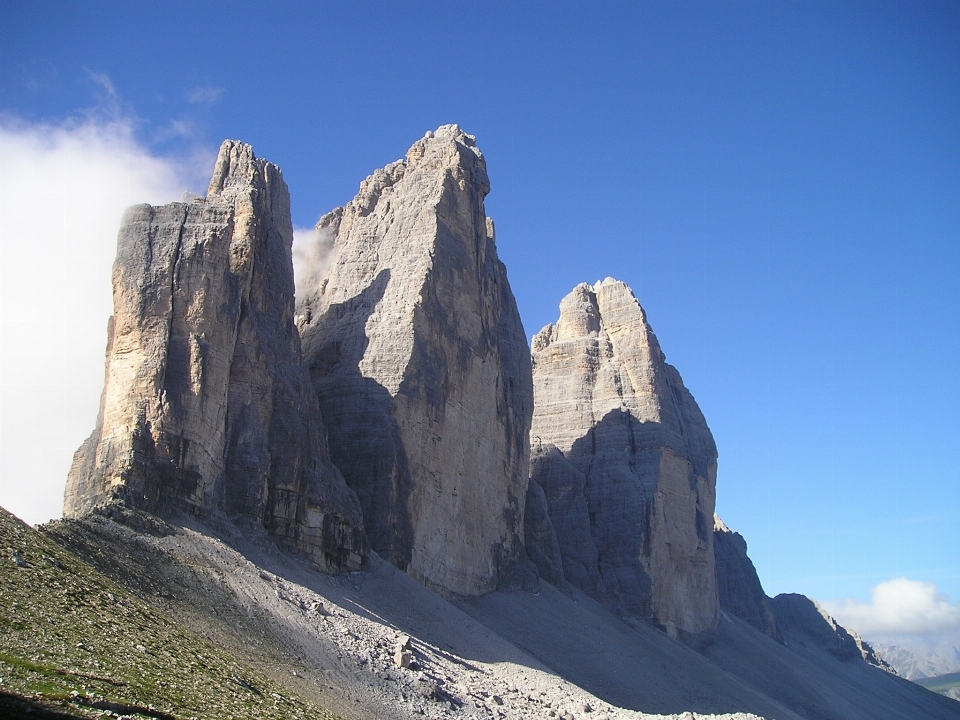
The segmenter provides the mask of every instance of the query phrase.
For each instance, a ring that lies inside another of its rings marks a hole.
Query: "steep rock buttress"
[[[490,189],[484,159],[471,136],[448,124],[414,144],[403,159],[377,171],[363,182],[355,199],[321,218],[316,230],[332,248],[322,270],[313,273],[297,308],[305,355],[328,429],[332,458],[360,499],[371,545],[378,553],[430,587],[464,595],[478,595],[510,583],[523,562],[522,541],[532,399],[529,350],[504,267],[497,257],[492,221],[486,217],[483,200]]]
[[[648,619],[667,627],[694,633],[715,626],[719,616],[713,545],[713,526],[717,451],[706,421],[676,370],[668,364],[638,302],[626,284],[609,278],[593,286],[582,283],[561,301],[559,322],[546,327],[533,338],[534,414],[531,431],[531,486],[527,502],[535,503],[541,488],[555,533],[566,580],[624,616]],[[528,537],[528,552],[546,578],[555,575],[555,550],[537,545],[541,532]]]
[[[104,388],[96,429],[75,455],[65,491],[64,515],[81,517],[103,503],[124,502],[151,512],[187,511],[201,515],[221,513],[258,523],[283,543],[306,553],[319,564],[330,569],[362,567],[368,554],[358,500],[329,460],[318,405],[301,358],[300,339],[293,322],[294,286],[291,253],[292,231],[288,190],[278,167],[255,157],[249,145],[225,140],[220,150],[207,197],[158,207],[140,205],[129,208],[123,219],[113,274],[114,314],[110,322]]]

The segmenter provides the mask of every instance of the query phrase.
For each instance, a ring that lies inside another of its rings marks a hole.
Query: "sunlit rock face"
[[[490,188],[484,159],[473,138],[456,126],[448,124],[413,144],[404,158],[371,174],[350,203],[322,217],[316,229],[328,244],[330,253],[316,261],[324,266],[314,273],[296,309],[306,360],[328,429],[332,458],[359,497],[372,547],[382,556],[432,588],[463,595],[478,595],[509,584],[523,564],[522,529],[527,481],[532,393],[529,350],[505,270],[497,255],[492,221],[486,218],[483,201]]]
[[[358,501],[328,457],[318,405],[301,358],[300,339],[293,322],[294,288],[291,254],[292,232],[288,190],[278,167],[256,157],[249,145],[226,140],[221,147],[207,197],[158,207],[138,204],[124,215],[113,274],[114,314],[110,322],[104,388],[96,429],[75,455],[66,488],[64,515],[81,517],[103,503],[124,502],[152,512],[187,511],[206,516],[220,513],[257,522],[285,544],[299,549],[327,569],[363,567],[368,553]]]
[[[719,600],[721,610],[736,616],[778,641],[783,640],[769,599],[764,592],[755,568],[747,553],[747,544],[742,535],[729,529],[715,514],[713,535]]]
[[[676,370],[668,364],[638,302],[627,285],[609,278],[592,286],[582,283],[561,301],[558,323],[547,326],[533,338],[534,414],[531,431],[531,476],[543,491],[562,558],[564,578],[626,617],[647,618],[666,627],[695,633],[717,625],[718,603],[713,546],[713,525],[717,451],[706,421]],[[545,548],[534,548],[534,555],[550,556]]]

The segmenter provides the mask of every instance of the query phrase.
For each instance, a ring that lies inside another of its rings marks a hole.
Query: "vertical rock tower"
[[[329,459],[318,407],[301,355],[300,339],[293,322],[294,286],[291,254],[292,231],[288,190],[278,167],[255,157],[249,145],[225,140],[220,150],[207,197],[158,207],[138,205],[124,215],[113,274],[114,315],[110,322],[104,389],[96,429],[76,454],[66,486],[64,514],[70,518],[85,515],[101,503],[122,501],[154,513],[184,510],[202,515],[222,513],[256,521],[285,544],[298,548],[327,569],[362,567],[367,551],[359,503]]]
[[[332,244],[328,270],[317,272],[298,305],[297,318],[312,379],[328,429],[332,458],[360,499],[371,547],[429,587],[462,595],[478,595],[503,586],[522,558],[522,526],[528,467],[532,388],[529,350],[504,265],[498,260],[492,221],[486,217],[483,200],[490,189],[484,159],[472,138],[455,125],[444,126],[414,144],[403,159],[376,171],[361,184],[358,196],[320,219],[316,230]]]
[[[530,504],[537,503],[539,485],[555,532],[566,580],[624,615],[652,619],[668,628],[696,633],[716,625],[719,612],[713,548],[713,525],[717,451],[706,421],[676,370],[668,364],[638,302],[626,284],[609,278],[595,285],[580,284],[561,301],[559,322],[544,328],[533,340],[533,368],[535,408],[531,432],[532,443]],[[555,571],[555,549],[533,545],[527,552],[547,578]],[[529,537],[534,544],[543,531]]]

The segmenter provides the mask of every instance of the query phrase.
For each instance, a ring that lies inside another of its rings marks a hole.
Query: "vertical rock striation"
[[[769,599],[764,592],[755,568],[747,553],[747,544],[741,534],[730,530],[717,515],[714,515],[714,548],[720,609],[739,618],[781,643],[782,637]]]
[[[114,315],[110,322],[104,389],[96,429],[75,455],[66,488],[64,515],[78,518],[102,503],[121,500],[151,512],[185,510],[203,515],[222,513],[256,521],[287,545],[297,547],[326,568],[355,568],[364,565],[367,551],[358,501],[329,460],[318,406],[300,356],[300,339],[293,322],[294,292],[291,252],[292,234],[288,190],[278,167],[255,157],[249,145],[225,140],[220,150],[207,197],[158,207],[138,205],[124,215],[113,274]]]
[[[326,271],[316,273],[297,309],[305,356],[328,428],[332,458],[360,499],[372,548],[430,587],[464,595],[478,595],[503,585],[522,561],[522,529],[529,453],[528,437],[532,404],[529,350],[504,267],[497,256],[492,222],[485,215],[483,200],[489,189],[485,162],[473,139],[454,125],[446,125],[414,144],[404,158],[367,177],[353,201],[321,218],[316,229],[332,244]]]
[[[559,322],[544,328],[533,340],[534,414],[531,431],[531,476],[544,493],[561,554],[565,579],[624,615],[651,619],[667,627],[694,633],[715,626],[719,615],[712,534],[717,454],[713,439],[699,408],[675,369],[668,364],[639,304],[626,284],[608,278],[592,287],[582,283],[561,301]],[[550,555],[532,536],[528,553],[534,559]]]

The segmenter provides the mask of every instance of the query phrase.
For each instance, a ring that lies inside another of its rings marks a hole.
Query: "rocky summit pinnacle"
[[[533,338],[533,368],[535,408],[531,432],[531,477],[528,504],[545,503],[558,545],[542,547],[543,525],[532,527],[528,519],[528,553],[545,577],[556,576],[558,548],[564,579],[628,617],[649,618],[666,627],[696,632],[715,626],[719,616],[714,563],[712,521],[715,499],[716,447],[701,411],[675,369],[668,364],[638,302],[627,285],[609,278],[592,286],[582,283],[561,301],[559,322],[547,326]],[[543,517],[529,511],[528,518]]]
[[[430,587],[464,595],[478,595],[513,582],[522,563],[522,526],[527,477],[532,392],[529,349],[504,267],[497,257],[492,220],[486,217],[483,200],[490,188],[484,159],[473,138],[455,125],[445,125],[412,145],[405,158],[378,170],[362,182],[356,198],[320,219],[316,230],[332,244],[323,272],[314,273],[297,309],[305,355],[328,429],[332,456],[350,486],[358,493],[372,547],[381,555]]]
[[[153,513],[185,510],[202,515],[226,514],[257,522],[285,544],[302,550],[319,564],[330,569],[363,567],[367,550],[358,501],[328,457],[318,406],[301,359],[300,339],[293,322],[294,288],[291,253],[292,231],[288,190],[278,167],[256,157],[249,145],[226,140],[220,149],[207,197],[158,207],[138,204],[124,215],[113,274],[114,314],[109,326],[104,389],[96,429],[76,454],[66,486],[64,515],[81,517],[103,503],[124,502]]]

